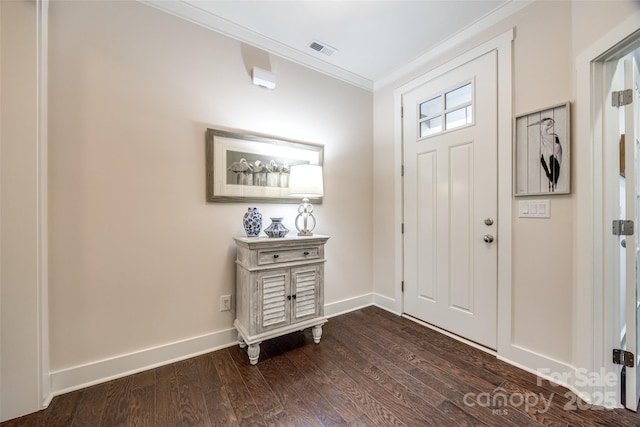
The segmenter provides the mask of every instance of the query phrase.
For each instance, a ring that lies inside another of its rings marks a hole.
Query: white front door
[[[496,349],[497,319],[497,187],[497,51],[491,51],[422,85],[403,96],[403,159],[405,172],[404,185],[404,273],[405,277],[404,308],[405,313],[492,349]]]

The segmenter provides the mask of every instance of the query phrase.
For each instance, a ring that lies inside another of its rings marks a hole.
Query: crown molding
[[[434,59],[461,44],[469,40],[478,34],[535,2],[535,0],[512,0],[506,3],[498,9],[478,20],[460,32],[440,43],[417,58],[383,78],[376,81],[373,86],[374,91],[378,90],[406,76],[427,64]]]
[[[274,54],[298,64],[312,69],[360,88],[370,91],[376,91],[410,74],[444,53],[469,40],[481,32],[532,4],[536,0],[512,0],[502,6],[426,52],[414,60],[375,82],[371,80],[331,64],[257,33],[247,28],[222,18],[206,10],[187,0],[172,1],[160,0],[138,0],[139,2],[209,29],[224,35]]]
[[[139,2],[209,29],[229,37],[277,55],[298,64],[338,79],[355,86],[369,91],[373,91],[373,81],[326,62],[257,33],[247,28],[224,19],[187,1],[139,0]]]

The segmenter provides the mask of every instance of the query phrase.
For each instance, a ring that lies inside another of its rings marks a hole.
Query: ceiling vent
[[[309,45],[309,49],[310,48],[314,50],[327,56],[330,56],[338,50],[323,43],[321,43],[316,41],[312,41]]]

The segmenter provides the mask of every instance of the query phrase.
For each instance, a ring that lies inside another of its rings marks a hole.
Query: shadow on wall
[[[271,68],[272,66],[269,53],[265,51],[243,43],[241,49],[241,53],[247,74],[252,79],[252,71],[254,67],[257,67],[270,72],[276,74],[275,70]]]

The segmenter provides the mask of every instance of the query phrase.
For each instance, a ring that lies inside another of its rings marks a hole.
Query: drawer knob
[[[304,255],[306,256],[309,255],[309,251],[304,251],[303,254]]]
[[[273,257],[275,259],[279,258],[279,255],[278,254],[274,254]]]

